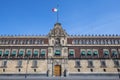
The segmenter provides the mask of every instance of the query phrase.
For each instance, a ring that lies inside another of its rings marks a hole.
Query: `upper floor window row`
[[[16,40],[18,39],[14,40],[4,40],[6,39],[2,40],[1,38],[0,43],[1,44],[5,45],[6,43],[6,45],[9,44],[14,44],[12,45],[17,44],[44,44],[44,40],[31,40],[33,39],[27,40]]]
[[[73,39],[72,44],[79,45],[77,44],[90,45],[110,45],[115,44],[117,44],[115,45],[120,44],[120,39],[87,39],[77,40],[78,39],[74,40]]]
[[[35,49],[36,50],[29,49],[25,49],[27,50],[23,49],[19,49],[21,50],[14,49],[12,50],[8,49],[4,50],[0,49],[0,56],[36,56],[40,55],[41,56],[45,56],[46,54],[46,49],[37,50]]]

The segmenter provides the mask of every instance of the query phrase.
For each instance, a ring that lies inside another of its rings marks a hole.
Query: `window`
[[[115,50],[113,51],[112,52],[112,56],[117,56],[117,51]]]
[[[86,52],[85,54],[85,51],[81,51],[81,55],[84,56],[85,56]]]
[[[74,50],[70,50],[69,52],[69,56],[74,56]]]
[[[61,54],[61,50],[55,50],[55,56],[60,56]]]
[[[101,63],[101,67],[106,67],[106,64],[104,60],[102,60]]]
[[[0,50],[0,57],[2,54],[2,50]]]
[[[109,57],[109,51],[108,50],[104,50],[103,55],[103,57],[106,57],[104,58]]]
[[[114,66],[116,67],[120,67],[119,62],[118,60],[114,60]]]
[[[94,51],[93,53],[94,57],[96,55],[98,55],[98,51]]]
[[[36,50],[35,50],[33,54],[33,56],[37,56],[39,52]]]
[[[37,60],[33,60],[32,64],[32,68],[37,68]]]
[[[18,55],[21,56],[23,56],[24,52],[23,50],[20,50]]]
[[[87,55],[91,56],[89,55],[92,55],[92,51],[88,51],[87,54]]]
[[[10,52],[8,51],[10,50],[6,50],[4,54],[4,56],[8,56]]]
[[[32,50],[28,50],[26,54],[26,56],[30,56],[32,52],[30,51]]]
[[[5,60],[3,61],[2,62],[2,66],[0,66],[6,68],[7,66],[7,61]]]
[[[11,56],[15,56],[16,55],[16,51],[15,50],[13,51],[12,52]]]
[[[46,51],[44,50],[41,51],[41,56],[44,57],[46,53]]]
[[[18,60],[17,64],[17,68],[22,68],[22,60]]]
[[[94,67],[93,66],[93,61],[89,60],[88,63],[88,68]]]
[[[80,68],[80,62],[81,61],[77,60],[75,62],[75,68]]]

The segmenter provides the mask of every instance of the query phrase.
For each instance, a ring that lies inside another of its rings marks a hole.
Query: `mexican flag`
[[[57,8],[53,8],[52,11],[53,12],[57,12],[59,10]]]

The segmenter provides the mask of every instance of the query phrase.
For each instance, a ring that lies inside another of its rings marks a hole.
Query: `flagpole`
[[[57,3],[57,10],[58,8],[57,15],[57,24],[59,21],[59,8],[58,10],[59,5]]]

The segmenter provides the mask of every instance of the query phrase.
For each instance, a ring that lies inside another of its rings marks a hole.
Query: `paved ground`
[[[87,79],[85,77],[85,79],[78,77],[0,77],[0,80],[120,80],[120,79],[89,79],[91,78]]]

